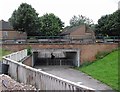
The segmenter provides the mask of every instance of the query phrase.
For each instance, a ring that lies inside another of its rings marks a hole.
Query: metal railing
[[[109,37],[105,36],[96,36],[96,42],[106,43],[109,42],[115,42],[113,43],[117,42],[120,42],[120,36],[107,36]]]
[[[90,36],[28,36],[27,39],[21,38],[14,39],[16,38],[12,39],[2,39],[1,38],[0,43],[7,44],[15,43],[13,44],[28,43],[97,43],[95,42],[99,43],[103,43],[114,42],[115,43],[120,42],[120,37],[118,36],[111,36],[107,37],[103,36],[98,36],[94,37]]]
[[[73,66],[74,65],[73,60],[74,59],[70,59],[58,58],[53,59],[49,58],[41,58],[40,60],[39,58],[35,64],[36,66],[39,65],[61,65],[59,66],[66,65]]]

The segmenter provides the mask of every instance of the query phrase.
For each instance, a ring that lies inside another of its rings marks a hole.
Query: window
[[[9,37],[8,36],[8,32],[7,31],[3,31],[3,38]]]

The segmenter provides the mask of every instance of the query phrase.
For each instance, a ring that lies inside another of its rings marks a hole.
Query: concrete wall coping
[[[74,49],[76,48],[72,49],[54,49],[50,48],[52,49],[46,48],[48,49],[32,49],[32,53],[33,52],[46,51],[53,52],[54,51],[58,51],[67,52],[67,51],[71,52],[81,50],[78,48]]]
[[[100,45],[111,44],[120,44],[118,43],[18,43],[20,44],[16,43],[14,43],[10,44],[12,43],[7,44],[3,43],[2,45],[91,45],[96,44]]]

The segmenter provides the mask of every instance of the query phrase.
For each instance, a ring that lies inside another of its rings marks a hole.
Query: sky
[[[82,15],[88,17],[93,20],[94,23],[97,23],[97,20],[101,18],[100,17],[104,15],[113,13],[114,12],[118,9],[118,1],[120,1],[120,0],[0,0],[0,20],[2,20],[2,19],[6,21],[10,18],[12,13],[13,13],[13,11],[19,7],[21,3],[27,3],[31,5],[32,5],[32,6],[36,11],[39,15],[40,16],[41,16],[47,13],[53,13],[61,19],[65,24],[65,26],[69,25],[69,22],[71,18],[75,15],[78,16],[78,15]]]

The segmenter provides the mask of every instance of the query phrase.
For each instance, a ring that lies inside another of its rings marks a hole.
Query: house
[[[78,26],[65,28],[61,33],[60,36],[64,36],[64,38],[68,38],[75,41],[75,42],[80,41],[88,42],[93,41],[94,41],[95,37],[95,33],[94,32],[91,28],[86,25],[80,25]]]
[[[7,41],[8,42],[15,41],[19,39],[19,40],[22,39],[26,39],[27,38],[27,34],[25,32],[21,32],[14,30],[12,26],[11,27],[10,23],[3,20],[1,20],[0,23],[0,38],[3,42]]]

